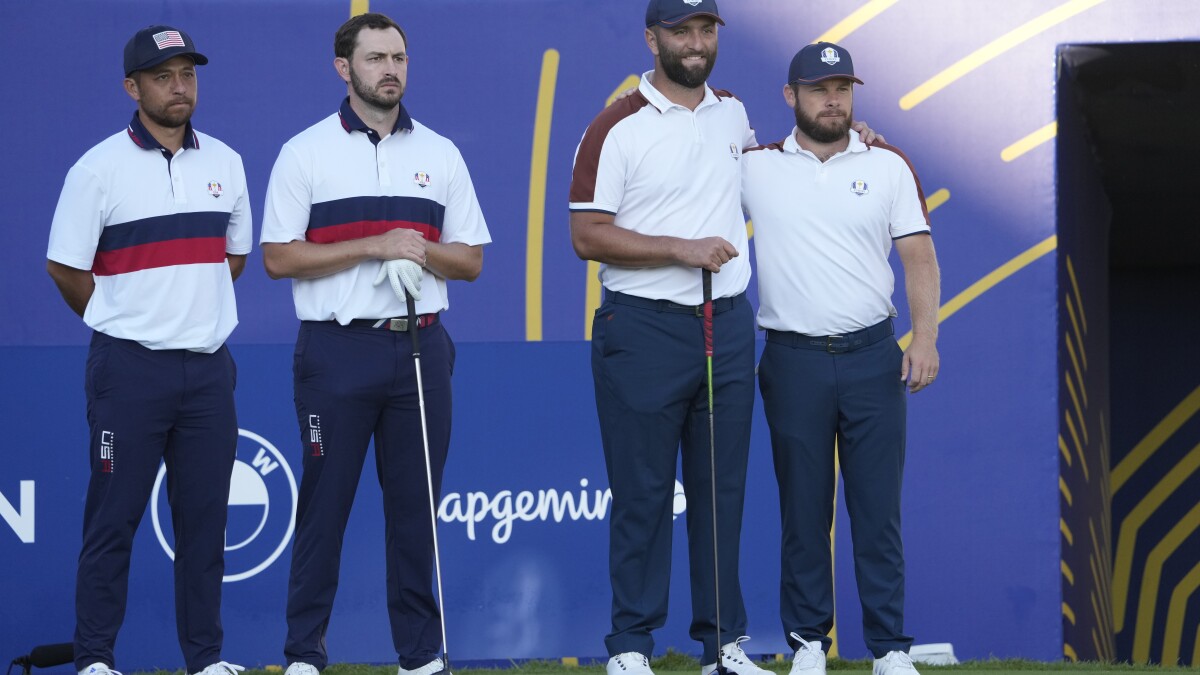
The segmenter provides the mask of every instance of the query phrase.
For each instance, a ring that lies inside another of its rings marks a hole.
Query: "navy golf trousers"
[[[220,612],[228,497],[238,434],[234,402],[235,366],[226,346],[209,355],[183,350],[150,350],[133,341],[118,339],[96,332],[92,337],[85,375],[91,473],[84,513],[83,542],[78,565],[76,596],[75,664],[78,670],[98,661],[114,667],[113,647],[126,610],[130,557],[135,533],[146,508],[161,461],[166,464],[166,485],[174,535],[174,567],[177,632],[188,672],[195,673],[221,660],[222,630]]]
[[[770,430],[781,504],[782,532],[781,616],[785,635],[794,632],[807,641],[820,640],[828,650],[834,618],[834,592],[830,534],[834,516],[835,465],[834,446],[836,439],[851,527],[856,576],[863,617],[863,630],[868,649],[878,658],[893,650],[907,651],[913,639],[903,633],[904,567],[900,513],[906,422],[905,386],[900,379],[902,353],[892,335],[890,319],[855,338],[815,339],[797,334],[770,331],[758,370],[764,406]],[[794,650],[798,644],[789,635],[788,641]]]
[[[376,469],[383,495],[386,551],[387,603],[394,645],[401,666],[412,670],[433,660],[441,648],[440,615],[433,589],[432,531],[415,367],[410,333],[381,328],[341,326],[334,322],[306,322],[301,323],[294,356],[294,391],[304,459],[289,585],[285,653],[287,663],[304,662],[324,671],[328,662],[325,636],[338,583],[343,536],[370,441],[374,436]],[[439,495],[451,429],[451,378],[455,349],[441,322],[420,329],[421,364],[434,490]]]
[[[597,407],[608,476],[612,492],[610,532],[610,574],[613,591],[612,630],[605,640],[610,656],[625,652],[654,653],[653,630],[664,626],[667,617],[672,541],[672,508],[677,462],[682,445],[682,476],[686,497],[692,607],[691,636],[702,643],[704,663],[715,663],[718,649],[714,583],[713,534],[707,380],[702,317],[683,306],[608,293],[593,322],[592,363]],[[739,548],[754,392],[754,342],[752,309],[743,295],[715,301],[713,362],[716,460],[722,639],[728,643],[745,632],[746,616],[738,576]]]

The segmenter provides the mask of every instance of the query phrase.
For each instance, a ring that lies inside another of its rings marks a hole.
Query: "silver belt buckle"
[[[408,318],[390,318],[388,325],[388,330],[395,332],[408,332]]]

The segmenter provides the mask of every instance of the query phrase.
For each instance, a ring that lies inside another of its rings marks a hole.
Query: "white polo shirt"
[[[453,143],[411,119],[402,105],[394,131],[381,139],[352,111],[347,98],[339,111],[291,139],[283,147],[270,177],[260,243],[314,242],[324,244],[363,238],[399,228],[416,229],[432,242],[484,245],[492,241],[464,161]],[[373,284],[382,261],[369,260],[347,269],[316,279],[293,279],[293,294],[297,315],[300,320],[325,321],[335,320],[344,325],[355,319],[373,319],[406,316],[407,310],[386,281],[378,286]],[[416,309],[421,315],[449,309],[446,281],[425,270]]]
[[[823,163],[796,142],[794,132],[785,141],[746,152],[743,169],[743,204],[754,226],[760,305],[757,322],[761,328],[821,336],[842,334],[871,326],[897,314],[891,301],[895,279],[888,261],[893,239],[930,232],[930,224],[920,183],[906,157],[895,147],[879,144],[868,147],[852,131],[848,148]]]
[[[135,114],[129,127],[90,149],[68,172],[52,222],[47,257],[53,261],[94,274],[96,285],[83,317],[88,327],[113,337],[135,341],[153,350],[178,349],[210,353],[220,348],[238,323],[232,280],[225,254],[248,255],[252,246],[252,222],[241,156],[216,139],[187,128],[183,148],[172,155],[151,136]]]
[[[615,215],[615,225],[645,235],[697,239],[716,236],[725,238],[740,253],[713,276],[713,298],[730,297],[746,291],[751,274],[746,229],[739,198],[742,151],[757,144],[742,103],[726,91],[716,91],[706,85],[704,98],[694,111],[671,102],[649,83],[652,71],[643,74],[637,93],[607,107],[589,126],[577,150],[570,192],[570,211],[577,212],[596,211]],[[648,268],[633,268],[601,264],[600,279],[606,289],[641,297],[697,306],[703,301],[700,269],[676,265]]]

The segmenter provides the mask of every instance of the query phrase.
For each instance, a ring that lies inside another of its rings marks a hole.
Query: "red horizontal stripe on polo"
[[[307,231],[307,240],[311,242],[325,244],[359,239],[382,234],[395,229],[411,229],[422,233],[427,241],[440,242],[440,231],[436,228],[427,224],[408,221],[386,220],[369,220],[352,222],[311,229]]]
[[[98,251],[93,262],[93,273],[98,276],[108,276],[133,272],[147,269],[190,264],[218,263],[225,261],[225,253],[226,241],[224,237],[178,239],[138,245],[110,251]]]

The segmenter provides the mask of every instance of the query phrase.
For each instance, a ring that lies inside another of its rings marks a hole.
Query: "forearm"
[[[48,259],[47,264],[47,271],[54,281],[65,302],[78,316],[82,317],[95,290],[95,281],[91,272],[87,270],[80,270]]]
[[[575,251],[580,258],[623,267],[657,267],[680,264],[680,249],[684,240],[674,237],[644,235],[609,223],[588,223],[576,222],[573,215],[572,222],[572,240]]]
[[[264,265],[269,276],[274,279],[286,278],[305,279],[312,279],[331,275],[357,265],[366,260],[381,257],[373,254],[370,244],[371,238],[324,244],[320,244],[304,241],[294,241],[286,243],[266,243],[262,245]]]
[[[425,267],[434,274],[448,280],[457,280],[474,281],[482,271],[483,257],[482,246],[472,246],[461,243],[441,243],[427,242]]]
[[[231,275],[232,280],[236,281],[244,270],[246,261],[246,255],[241,255],[227,254],[226,256]]]
[[[932,257],[905,265],[905,277],[908,301],[914,339],[923,338],[936,341],[938,334],[938,324],[937,317],[940,304],[940,273],[936,260]]]

